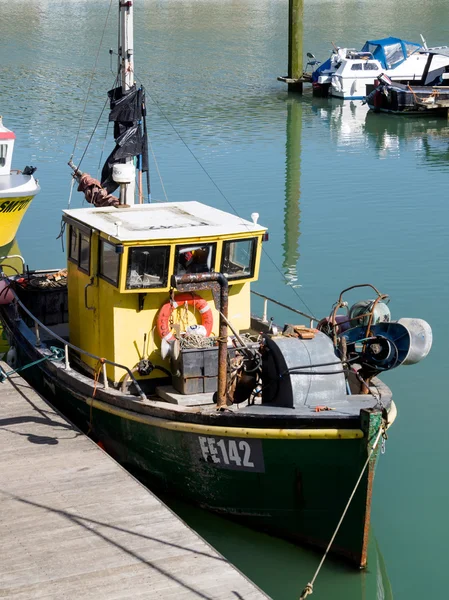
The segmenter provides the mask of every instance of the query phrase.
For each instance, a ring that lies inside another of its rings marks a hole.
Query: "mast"
[[[82,172],[70,160],[69,164],[74,172],[74,176],[79,183],[78,191],[83,192],[87,201],[97,206],[111,205],[116,206],[133,205],[136,201],[136,163],[138,159],[141,183],[143,171],[147,174],[148,198],[150,202],[150,193],[148,167],[148,154],[146,121],[145,92],[143,86],[137,87],[134,80],[133,21],[133,0],[119,0],[118,55],[118,78],[113,89],[108,92],[110,103],[109,121],[114,123],[114,131],[115,147],[105,161],[99,181]],[[120,187],[119,199],[111,194]],[[142,203],[143,197],[142,184],[140,184],[139,195]]]
[[[127,91],[134,85],[134,69],[133,46],[133,0],[125,1],[119,0],[120,12],[120,35],[118,51],[121,61],[121,83],[123,92]]]
[[[120,83],[124,94],[134,86],[134,66],[133,43],[133,0],[119,0],[119,29],[118,52],[120,63]],[[135,169],[131,169],[134,165],[134,158],[130,157],[125,159],[125,164],[130,166],[126,168],[126,173],[133,171],[132,181],[120,181],[120,204],[135,204]],[[131,179],[131,177],[126,176],[122,179]]]

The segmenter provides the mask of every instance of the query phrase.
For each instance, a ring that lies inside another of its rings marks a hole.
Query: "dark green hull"
[[[320,548],[326,547],[336,527],[368,456],[368,444],[373,441],[381,422],[380,412],[366,414],[361,426],[365,433],[362,439],[249,439],[232,435],[232,427],[227,427],[228,433],[222,436],[203,434],[172,430],[144,422],[146,416],[97,400],[92,408],[88,403],[91,399],[58,378],[52,365],[44,363],[23,372],[32,385],[84,431],[90,431],[95,440],[101,441],[107,451],[122,464],[147,481],[156,481],[158,486],[204,508],[241,520],[248,526]],[[372,483],[377,454],[376,450],[364,475],[332,548],[333,553],[339,554],[359,566],[365,566],[368,542]],[[26,343],[17,347],[21,364],[35,360],[34,349]],[[209,443],[217,452],[215,458],[205,450]],[[228,464],[224,462],[223,448]]]

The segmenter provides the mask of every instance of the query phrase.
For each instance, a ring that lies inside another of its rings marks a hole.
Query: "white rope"
[[[376,448],[384,430],[384,425],[382,424],[379,430],[373,445],[366,461],[345,508],[334,533],[320,562],[311,582],[309,582],[301,593],[300,600],[303,600],[313,593],[313,586],[323,564],[332,545],[342,523],[347,512],[358,487],[365,471],[368,465],[372,455]]]
[[[69,195],[68,204],[67,208],[69,209],[71,205],[71,203],[73,192],[75,181],[75,180],[76,179],[72,178]]]

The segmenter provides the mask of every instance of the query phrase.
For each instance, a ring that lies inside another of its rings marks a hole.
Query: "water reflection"
[[[308,99],[304,98],[304,102],[310,102],[312,114],[329,130],[331,139],[336,145],[336,152],[354,152],[369,148],[374,150],[377,159],[399,159],[404,151],[414,152],[417,156],[423,158],[426,163],[444,170],[449,169],[449,127],[446,119],[431,116],[421,117],[409,117],[402,115],[375,114],[359,101],[340,101],[335,99],[319,98],[312,97]]]
[[[321,558],[320,553],[302,548],[285,541],[248,529],[241,525],[189,505],[177,499],[163,497],[164,501],[195,530],[245,574],[275,600],[297,600],[306,583],[311,579]],[[371,533],[368,551],[368,569],[359,572],[332,558],[327,559],[316,581],[314,594],[318,598],[326,598],[336,600],[392,600],[393,595],[384,560],[375,536]]]
[[[330,131],[332,141],[339,145],[337,151],[348,151],[359,149],[365,145],[365,137],[364,133],[365,121],[368,110],[367,106],[362,105],[360,101],[341,101],[334,99],[315,97],[311,97],[311,103],[312,111]]]
[[[22,261],[19,257],[21,254],[16,238],[8,244],[0,246],[0,270],[8,276],[23,272],[23,265]],[[8,350],[9,346],[6,334],[0,321],[0,358]]]
[[[300,223],[301,217],[300,203],[301,189],[300,185],[301,171],[301,149],[302,127],[302,102],[292,94],[287,101],[286,138],[286,165],[284,219],[283,266],[287,283],[293,287],[299,287],[297,265],[300,254],[299,249]]]
[[[8,276],[14,275],[23,272],[23,263],[20,257],[21,253],[18,243],[16,239],[7,244],[0,247],[0,269]]]
[[[377,150],[380,157],[390,157],[395,154],[399,155],[401,149],[408,149],[414,151],[418,157],[422,157],[428,163],[445,167],[449,166],[449,146],[448,142],[449,130],[446,119],[431,117],[412,117],[378,114],[369,111],[366,115],[364,132],[371,143]]]

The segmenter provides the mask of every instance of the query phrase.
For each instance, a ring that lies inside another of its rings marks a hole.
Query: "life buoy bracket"
[[[166,302],[160,309],[157,315],[156,322],[158,333],[162,340],[170,342],[176,339],[171,330],[170,323],[170,318],[173,310],[186,303],[198,310],[201,316],[201,324],[205,327],[207,336],[210,336],[213,326],[213,316],[211,308],[207,301],[203,298],[193,293],[181,293],[174,296],[173,301]]]

